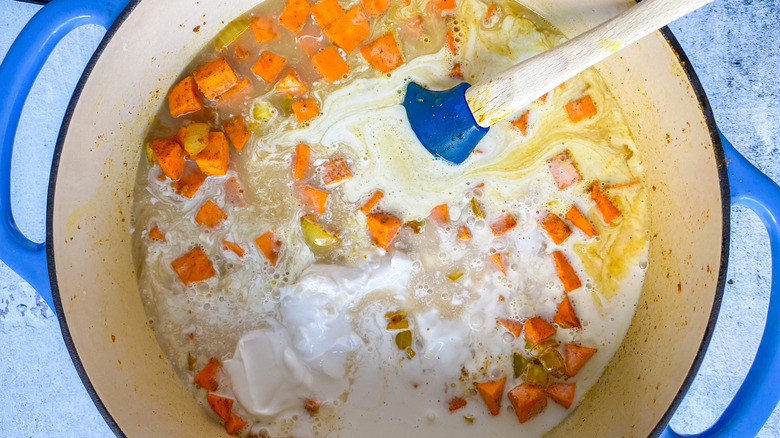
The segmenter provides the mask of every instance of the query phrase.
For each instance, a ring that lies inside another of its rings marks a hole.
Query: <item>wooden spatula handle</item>
[[[618,16],[554,48],[518,64],[489,79],[476,83],[466,91],[467,101],[478,124],[487,127],[525,107],[536,99],[577,74],[645,36],[679,18],[709,3],[714,0],[645,0]]]

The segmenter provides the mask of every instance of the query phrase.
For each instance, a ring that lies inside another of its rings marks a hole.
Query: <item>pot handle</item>
[[[16,225],[11,206],[11,164],[14,141],[22,109],[32,86],[43,65],[59,41],[72,30],[86,24],[96,24],[108,29],[130,0],[55,0],[39,10],[25,26],[9,49],[0,66],[0,82],[5,90],[4,98],[0,100],[0,259],[34,288],[54,312],[54,306],[48,274],[45,243],[35,243],[22,234]]]
[[[766,325],[754,360],[741,386],[724,412],[712,426],[699,434],[687,435],[677,434],[668,426],[662,434],[662,438],[691,437],[701,438],[718,437],[755,437],[770,416],[780,400],[780,386],[776,383],[780,374],[780,326],[777,322],[780,318],[780,187],[771,179],[761,172],[739,153],[723,135],[719,133],[726,158],[732,205],[741,205],[754,211],[766,226],[770,240],[771,258],[771,292]]]

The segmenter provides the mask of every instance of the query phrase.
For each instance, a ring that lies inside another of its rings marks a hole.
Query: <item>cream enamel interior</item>
[[[207,415],[177,378],[147,324],[132,258],[129,214],[135,175],[148,125],[180,71],[227,21],[251,7],[255,1],[203,0],[196,3],[174,0],[163,2],[140,1],[105,47],[82,91],[63,142],[52,207],[52,246],[63,316],[87,376],[108,411],[126,436],[224,436],[224,429]],[[681,387],[701,344],[713,305],[720,266],[723,230],[722,203],[717,165],[708,126],[692,88],[676,56],[660,34],[654,34],[598,66],[625,113],[638,147],[642,150],[650,196],[651,240],[649,267],[635,319],[620,350],[585,400],[549,436],[644,436],[652,431]],[[539,0],[522,2],[571,36],[613,16],[631,4],[625,0]]]

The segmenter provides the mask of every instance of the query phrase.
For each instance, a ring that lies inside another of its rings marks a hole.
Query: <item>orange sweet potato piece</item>
[[[565,241],[572,232],[571,228],[557,215],[552,213],[547,213],[538,220],[539,225],[544,229],[555,244],[559,245]]]
[[[247,423],[239,416],[233,412],[231,412],[228,420],[226,421],[225,426],[226,432],[231,435],[235,435],[239,433],[243,428],[247,426]]]
[[[330,185],[353,178],[353,176],[344,158],[335,158],[326,162],[321,165],[321,174],[322,180],[325,185]]]
[[[453,28],[448,25],[446,33],[446,43],[449,50],[453,55],[457,55],[458,53],[457,43]]]
[[[372,195],[360,208],[361,211],[366,214],[369,214],[371,211],[384,196],[382,191],[376,190]]]
[[[304,0],[289,0],[280,14],[278,20],[280,24],[286,27],[295,33],[299,33],[308,15],[310,8],[308,1]]]
[[[252,70],[257,76],[261,78],[267,83],[272,82],[277,76],[282,69],[286,61],[283,57],[277,55],[269,51],[263,51],[254,65],[253,65]]]
[[[608,197],[601,189],[601,185],[597,182],[592,184],[589,190],[591,199],[595,202],[597,207],[601,213],[604,222],[608,224],[612,222],[615,218],[619,217],[621,213]]]
[[[314,18],[321,28],[324,29],[329,25],[339,18],[344,15],[344,11],[338,2],[338,0],[322,0],[311,7],[311,12]]]
[[[198,372],[194,378],[194,383],[203,388],[209,391],[216,391],[218,387],[218,383],[216,377],[217,372],[220,365],[219,361],[215,358],[210,358],[208,362],[201,371]]]
[[[617,184],[606,187],[606,191],[620,190],[630,188],[637,187],[641,184],[640,183],[639,181],[632,181],[632,182]]]
[[[383,73],[387,73],[395,69],[404,63],[403,58],[394,37],[391,33],[387,33],[361,48],[360,51],[363,57],[374,67]]]
[[[596,348],[582,346],[571,343],[565,343],[563,351],[564,361],[566,369],[566,375],[569,377],[574,377],[593,355],[597,352]]]
[[[218,101],[224,101],[232,98],[238,95],[243,92],[251,90],[251,83],[248,78],[244,78],[239,81],[236,85],[215,99]]]
[[[193,71],[193,75],[198,87],[206,98],[213,100],[232,88],[239,83],[237,76],[224,57],[220,56],[212,60]]]
[[[181,176],[184,170],[185,165],[184,152],[181,146],[174,140],[155,139],[152,143],[152,150],[156,160],[160,166],[164,174],[169,178],[173,180],[178,180]]]
[[[307,91],[307,87],[299,78],[295,71],[290,70],[279,80],[275,86],[275,90],[281,92],[290,94],[295,95],[301,94]]]
[[[498,253],[494,253],[489,256],[489,258],[496,268],[501,271],[504,275],[506,275],[506,271],[500,254]]]
[[[272,266],[276,266],[279,257],[281,242],[277,241],[273,232],[270,230],[255,239],[255,243],[268,260]]]
[[[566,104],[565,108],[570,120],[575,123],[593,116],[597,114],[597,110],[593,101],[590,95],[586,95],[582,97]]]
[[[213,277],[216,273],[208,257],[200,246],[197,246],[171,263],[173,269],[181,281],[186,285]]]
[[[242,60],[247,58],[249,55],[249,51],[239,44],[235,44],[235,55],[238,60]]]
[[[308,166],[310,153],[310,147],[305,144],[298,144],[296,147],[296,151],[293,160],[293,166],[292,171],[294,180],[298,180],[304,177],[306,170]]]
[[[488,23],[492,23],[493,21],[495,16],[500,12],[501,8],[495,3],[490,3],[488,6],[484,19],[484,21]]]
[[[193,157],[202,172],[207,175],[225,175],[228,167],[228,143],[224,133],[218,131],[209,133],[208,140],[208,145],[201,152]]]
[[[530,111],[526,110],[520,117],[513,121],[511,123],[513,127],[524,135],[527,135],[528,122]]]
[[[313,416],[317,414],[319,411],[322,404],[320,401],[312,398],[306,398],[304,404],[304,408],[309,414]]]
[[[574,400],[576,384],[575,382],[557,382],[552,384],[547,388],[546,393],[553,401],[566,409],[570,408]]]
[[[442,204],[435,207],[431,210],[430,217],[435,221],[440,224],[446,224],[449,220],[449,213],[447,204]]]
[[[228,398],[209,393],[206,397],[209,405],[216,414],[221,418],[226,421],[229,419],[232,408],[234,401],[233,399]]]
[[[453,412],[458,410],[466,406],[468,402],[464,399],[460,397],[454,397],[448,401],[448,406],[449,412]]]
[[[316,214],[320,214],[324,213],[329,193],[304,184],[301,188],[301,194],[308,209]]]
[[[527,341],[534,345],[536,345],[554,335],[557,329],[542,318],[538,316],[525,320],[524,327],[524,336]]]
[[[515,227],[517,223],[515,219],[511,214],[507,213],[496,220],[490,224],[490,228],[495,236],[501,236],[505,234],[511,230]]]
[[[553,178],[557,186],[561,191],[581,181],[581,176],[568,150],[567,150],[548,160],[548,167]]]
[[[598,234],[592,224],[576,206],[572,206],[567,212],[565,217],[568,220],[587,235],[589,237],[593,237]]]
[[[369,36],[369,25],[366,13],[361,5],[356,5],[324,29],[325,34],[338,46],[348,53],[353,50]]]
[[[293,102],[292,107],[293,111],[296,116],[296,120],[300,123],[305,122],[319,115],[319,106],[317,100],[313,98],[309,98]]]
[[[224,185],[225,195],[225,199],[227,203],[240,206],[244,204],[243,189],[240,183],[236,177],[231,177],[225,181]]]
[[[557,272],[566,292],[570,292],[582,286],[581,282],[578,276],[566,257],[561,251],[554,251],[552,254],[556,267]]]
[[[564,296],[564,298],[557,308],[557,311],[553,319],[553,322],[564,328],[581,328],[581,324],[577,316],[568,296]]]
[[[174,140],[183,148],[184,148],[184,144],[183,140],[185,135],[186,135],[187,127],[185,126],[181,126],[174,137]],[[185,149],[185,156],[188,155]]]
[[[472,239],[472,235],[468,228],[464,225],[459,228],[457,239],[460,241],[468,241]]]
[[[398,218],[389,214],[383,213],[372,213],[367,215],[367,223],[369,232],[375,244],[386,250],[401,226],[401,220]]]
[[[243,117],[239,116],[235,116],[227,120],[222,123],[223,129],[227,137],[233,145],[236,150],[240,152],[250,137],[251,133]]]
[[[372,16],[378,16],[384,13],[388,9],[389,5],[389,0],[362,0],[363,5],[367,13]]]
[[[541,387],[527,383],[522,383],[509,391],[508,396],[520,423],[525,423],[544,410],[547,405],[547,396],[545,392]]]
[[[148,236],[150,239],[160,241],[165,239],[165,235],[161,232],[157,226],[155,226],[148,232]]]
[[[517,320],[513,319],[504,318],[502,319],[498,319],[497,322],[512,333],[518,339],[523,329],[523,323]]]
[[[338,52],[335,46],[329,46],[312,57],[312,61],[314,66],[321,75],[327,80],[332,83],[337,81],[344,77],[349,71],[349,67],[345,61]]]
[[[540,97],[534,102],[541,104],[547,103],[546,102],[549,96],[549,92],[547,93],[546,93]]]
[[[195,222],[208,228],[212,228],[220,224],[223,220],[227,219],[227,215],[225,213],[217,204],[210,200],[207,200],[200,208],[195,217]]]
[[[228,241],[223,239],[222,241],[223,247],[223,249],[225,249],[229,250],[233,252],[240,257],[243,257],[245,253],[244,249],[236,243]]]
[[[482,382],[475,382],[474,384],[478,392],[488,408],[488,411],[494,416],[499,415],[503,397],[503,392],[506,379],[505,377],[498,380]]]
[[[256,16],[251,18],[250,22],[254,36],[258,43],[262,43],[273,40],[278,36],[274,28],[274,23],[271,17],[263,16]]]
[[[173,117],[177,117],[195,112],[203,108],[197,89],[197,85],[195,81],[191,76],[188,76],[173,86],[168,95],[169,111]]]
[[[197,170],[183,174],[179,180],[171,183],[172,186],[177,193],[191,199],[204,182],[206,177],[201,171]]]
[[[460,63],[455,63],[452,68],[449,74],[450,77],[455,78],[459,78],[463,79],[463,74],[462,70],[461,65]]]
[[[431,0],[428,5],[427,9],[434,15],[442,16],[450,14],[453,14],[456,8],[456,0]]]

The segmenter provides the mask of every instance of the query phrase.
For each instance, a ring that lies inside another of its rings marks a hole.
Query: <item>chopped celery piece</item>
[[[187,360],[188,364],[188,368],[191,372],[194,368],[194,366],[197,361],[197,358],[195,357],[190,353],[188,353],[188,357]]]
[[[155,163],[154,154],[152,148],[152,143],[150,142],[146,142],[145,145],[145,152],[148,163],[150,167],[154,167]]]
[[[464,275],[464,273],[462,272],[453,272],[451,273],[450,273],[446,276],[452,281],[456,281]]]
[[[413,221],[406,222],[405,225],[410,227],[414,233],[415,234],[419,234],[422,228],[425,223],[424,221],[413,220]]]
[[[525,380],[528,383],[545,387],[547,387],[549,382],[549,377],[547,372],[541,365],[533,364],[529,364],[526,371]]]
[[[214,41],[214,45],[217,50],[221,50],[227,46],[240,36],[250,25],[249,18],[241,17],[227,24],[217,35]]]
[[[482,206],[476,198],[472,197],[470,202],[471,204],[471,209],[473,213],[476,218],[485,218],[486,216],[484,210]]]
[[[398,321],[406,318],[408,314],[407,311],[403,310],[398,310],[396,311],[388,312],[385,314],[385,318],[390,320],[393,321]]]
[[[412,343],[412,333],[409,329],[404,331],[400,332],[396,335],[395,340],[397,346],[400,350],[404,350],[410,347]]]
[[[300,220],[301,228],[305,242],[313,249],[318,250],[324,250],[329,249],[340,242],[340,239],[335,235],[329,232],[306,216],[302,216]]]
[[[519,378],[526,370],[528,366],[528,361],[521,353],[513,352],[513,369],[515,378]]]
[[[533,344],[529,341],[526,341],[524,348],[527,350],[531,350],[533,348]]]
[[[207,147],[210,130],[210,126],[206,123],[191,123],[187,128],[183,140],[185,150],[191,155],[195,155],[199,153]]]
[[[550,373],[557,376],[562,376],[565,372],[565,368],[564,361],[560,353],[555,349],[551,348],[546,350],[538,356],[538,358],[544,368]]]
[[[468,416],[463,416],[464,420],[469,423],[474,423],[474,417]]]
[[[272,118],[273,114],[271,110],[271,106],[265,102],[258,102],[253,105],[252,110],[252,116],[255,120],[262,121],[266,121]]]
[[[406,350],[407,353],[410,359],[414,358],[416,354],[416,352],[410,347],[409,346]]]
[[[404,319],[402,320],[397,321],[391,320],[387,325],[387,330],[397,330],[408,329],[409,327],[409,321]]]

